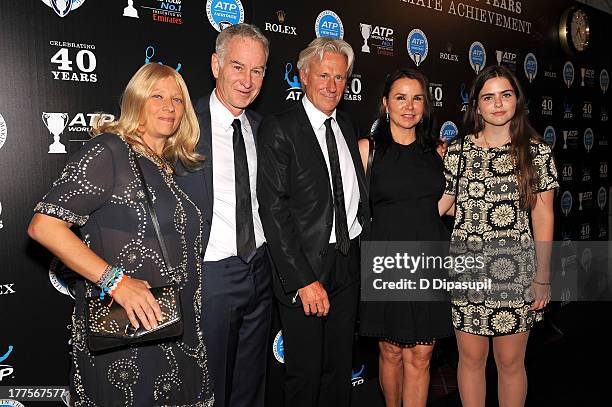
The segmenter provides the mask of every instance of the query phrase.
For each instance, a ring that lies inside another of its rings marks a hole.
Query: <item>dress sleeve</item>
[[[534,154],[533,163],[538,173],[538,182],[536,192],[538,193],[559,187],[557,171],[555,163],[551,149],[549,145],[544,143],[539,143],[532,146],[532,151]]]
[[[455,195],[457,177],[458,167],[460,155],[460,143],[456,140],[449,146],[444,158],[444,173],[446,184],[444,194]]]
[[[114,181],[114,170],[112,153],[108,146],[94,139],[85,144],[75,155],[71,157],[57,180],[53,183],[51,188],[41,201],[35,206],[34,211],[66,221],[80,227],[86,223],[90,214],[103,205],[111,197]]]

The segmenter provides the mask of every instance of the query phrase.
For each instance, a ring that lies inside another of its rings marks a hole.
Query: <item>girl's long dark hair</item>
[[[408,68],[399,68],[388,75],[385,82],[379,107],[379,111],[377,121],[378,124],[372,133],[377,149],[385,150],[392,142],[392,136],[390,126],[386,116],[386,109],[382,101],[382,97],[386,98],[389,102],[390,91],[393,84],[400,79],[407,78],[416,80],[420,83],[423,90],[424,98],[424,110],[422,120],[416,127],[416,141],[421,148],[423,152],[428,152],[436,149],[437,141],[432,132],[432,107],[431,98],[429,92],[429,84],[427,79],[423,74],[416,70]]]
[[[470,90],[468,107],[464,117],[464,134],[471,134],[475,136],[484,129],[484,121],[478,113],[478,101],[481,90],[489,79],[498,78],[506,78],[512,86],[517,99],[515,114],[510,122],[510,136],[511,142],[510,155],[515,165],[514,172],[517,178],[519,193],[519,202],[522,209],[532,209],[536,202],[536,195],[535,191],[537,187],[538,173],[533,164],[533,156],[531,150],[531,143],[542,142],[542,138],[531,125],[527,116],[526,101],[522,87],[512,72],[505,67],[498,65],[494,65],[483,69],[475,79]]]

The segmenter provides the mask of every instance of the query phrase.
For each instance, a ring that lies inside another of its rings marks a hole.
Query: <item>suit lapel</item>
[[[324,156],[311,123],[307,115],[302,103],[300,101],[298,108],[298,118],[300,125],[302,128],[303,133],[310,143],[314,153],[320,161],[324,168],[327,168],[327,164],[325,160]]]
[[[213,165],[212,132],[210,106],[210,96],[199,99],[196,110],[200,126],[200,132],[199,153],[205,156],[205,165],[203,169],[204,177],[204,181],[209,208],[209,213],[203,215],[211,220],[214,199],[213,176]]]
[[[245,112],[248,121],[250,125],[253,136],[254,141],[256,150],[257,150],[257,136],[258,128],[261,122],[261,121],[257,114],[252,111],[247,109]]]

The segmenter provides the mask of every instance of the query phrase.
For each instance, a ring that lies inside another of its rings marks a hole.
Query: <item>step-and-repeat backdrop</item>
[[[554,148],[561,184],[555,204],[557,241],[603,241],[609,239],[608,220],[609,111],[610,107],[609,75],[612,63],[609,51],[611,16],[584,6],[590,25],[590,45],[586,52],[572,55],[564,51],[559,42],[559,25],[568,7],[578,5],[569,0],[390,0],[364,1],[152,0],[27,0],[1,2],[0,20],[0,385],[66,385],[68,381],[69,321],[72,301],[61,276],[56,276],[54,259],[25,235],[34,206],[60,172],[68,157],[88,139],[91,122],[101,113],[109,120],[118,114],[119,95],[130,77],[144,62],[163,63],[176,68],[186,78],[193,100],[208,94],[213,86],[210,64],[216,33],[226,25],[247,22],[258,25],[270,40],[271,48],[263,91],[253,107],[264,114],[278,111],[298,102],[303,95],[296,66],[298,53],[316,36],[344,37],[355,49],[356,62],[340,107],[355,116],[365,133],[373,125],[385,75],[397,67],[417,67],[429,77],[439,135],[449,138],[456,137],[472,79],[485,65],[502,64],[514,71],[527,91],[529,114],[536,128]],[[271,405],[279,405],[278,394],[283,362],[282,334],[278,325],[271,335]],[[375,350],[357,347],[352,382],[356,387],[376,374]],[[588,271],[590,251],[582,249],[562,258],[562,267]]]

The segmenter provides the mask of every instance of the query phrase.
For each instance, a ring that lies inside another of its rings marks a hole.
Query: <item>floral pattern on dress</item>
[[[471,136],[466,136],[462,152],[460,139],[450,145],[444,160],[446,184],[445,194],[455,195],[457,180],[459,184],[456,200],[455,223],[451,239],[451,254],[458,256],[470,254],[484,256],[484,268],[467,273],[455,273],[451,269],[450,276],[460,281],[477,281],[488,277],[492,282],[492,288],[478,292],[456,290],[452,293],[452,319],[455,329],[479,335],[494,336],[511,334],[529,330],[534,322],[542,319],[542,312],[529,310],[533,297],[531,286],[536,270],[536,258],[528,211],[520,208],[518,184],[514,171],[514,161],[510,155],[509,144],[493,148],[482,148],[474,143]],[[538,178],[536,193],[559,187],[556,168],[550,147],[543,142],[532,142],[531,150]],[[457,174],[461,161],[461,174]]]

